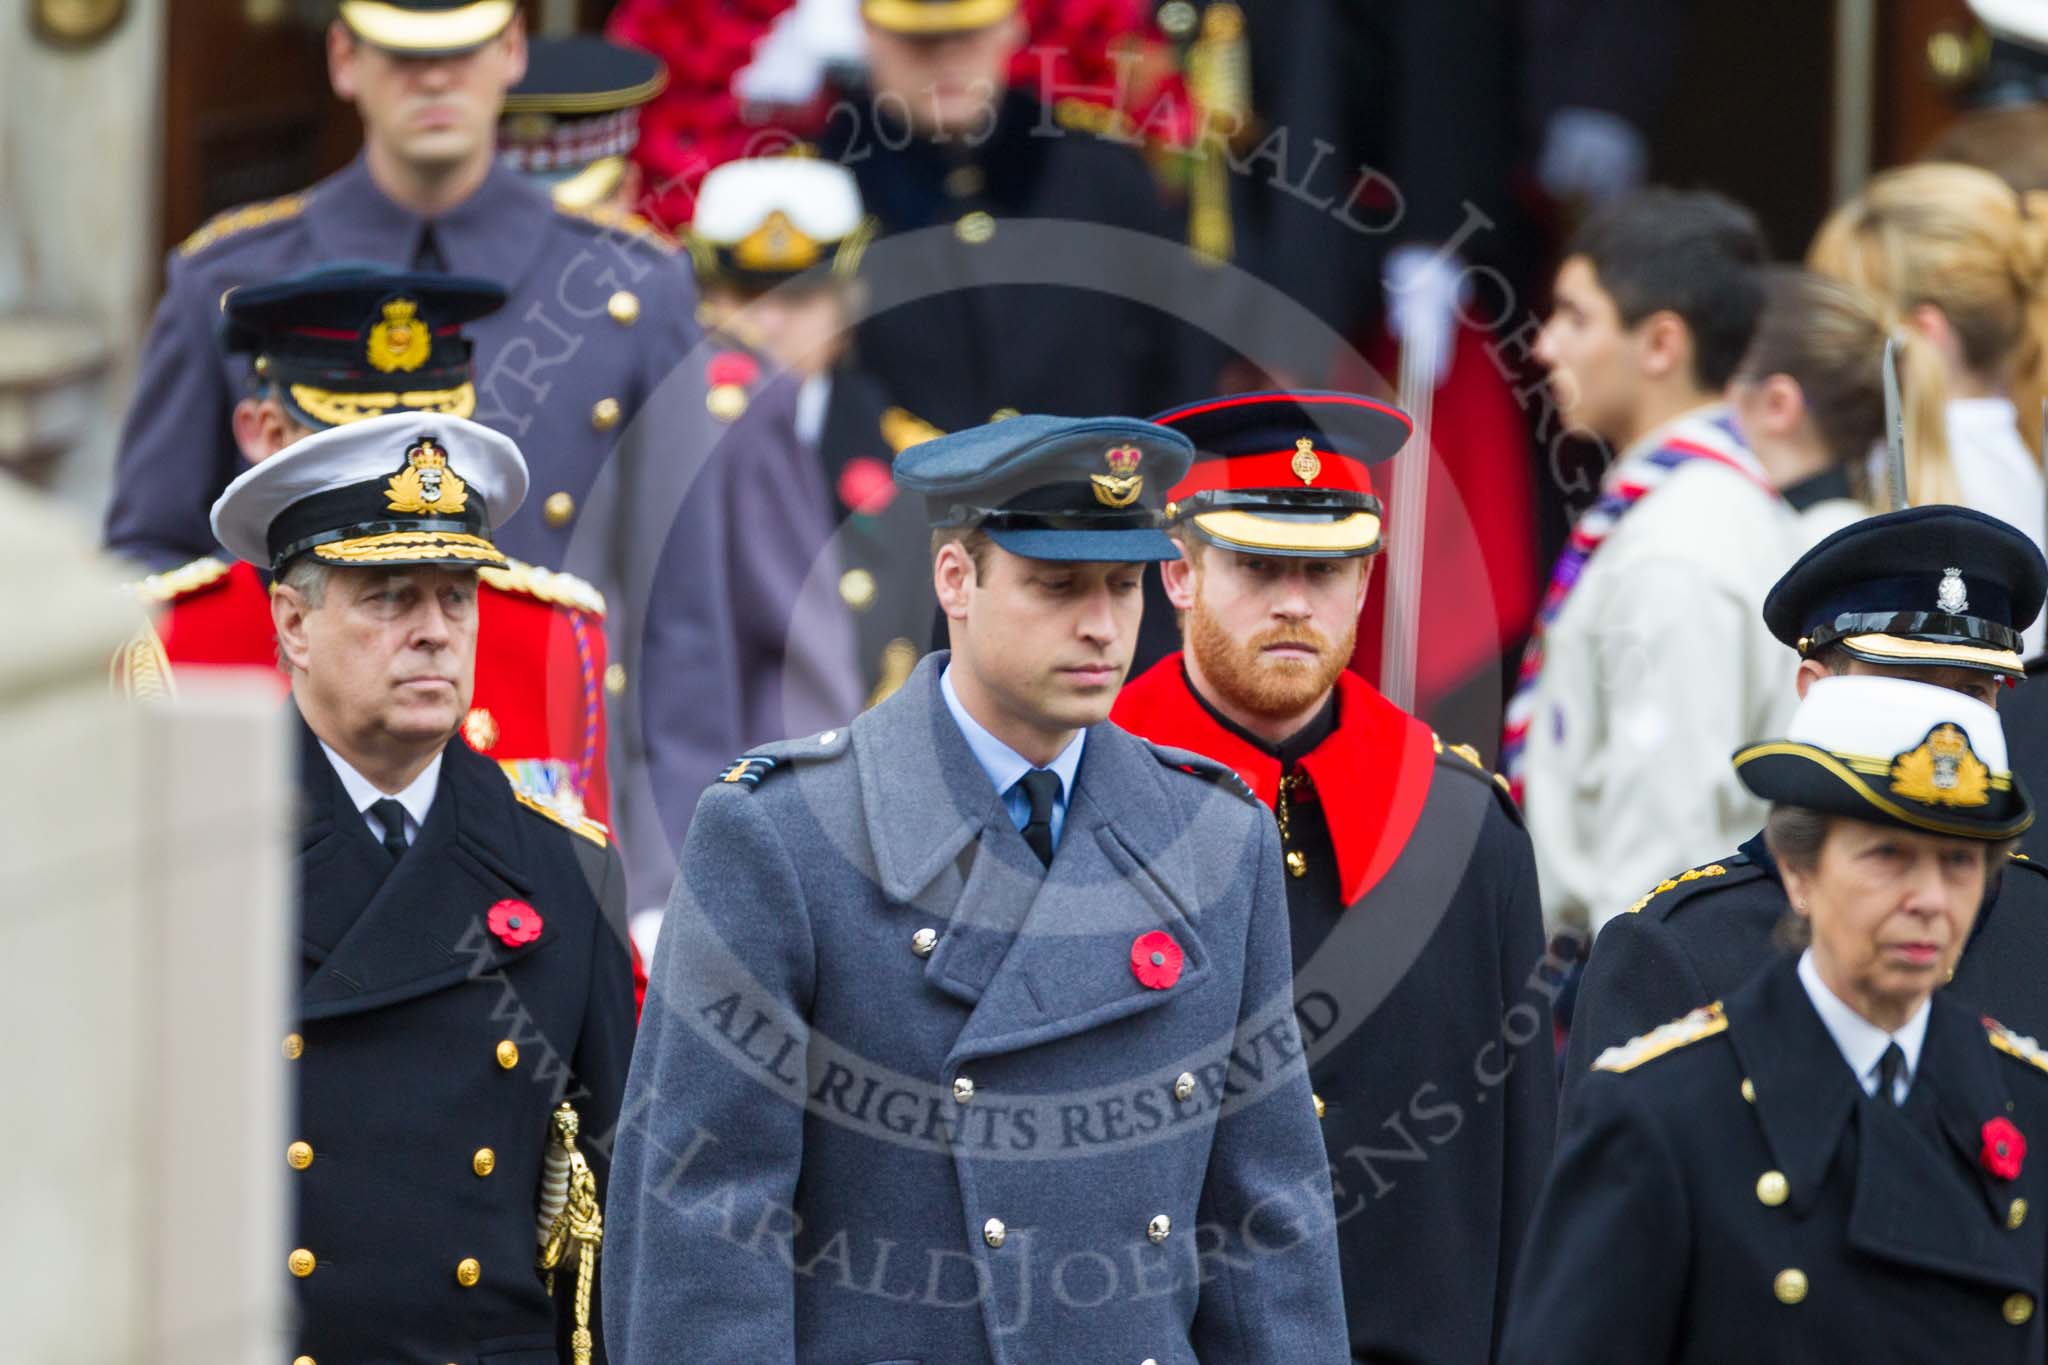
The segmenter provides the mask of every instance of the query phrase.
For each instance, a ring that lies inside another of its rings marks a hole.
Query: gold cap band
[[[990,26],[1012,15],[1018,9],[1016,0],[862,0],[861,11],[864,18],[876,27],[903,34],[920,35],[969,31]]]

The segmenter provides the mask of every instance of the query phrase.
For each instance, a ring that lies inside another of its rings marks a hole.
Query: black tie
[[[413,262],[413,270],[424,273],[447,273],[448,267],[438,245],[435,230],[431,223],[422,226],[420,239]]]
[[[1891,1042],[1881,1056],[1879,1064],[1879,1095],[1888,1103],[1897,1105],[1896,1083],[1904,1067],[1905,1060],[1902,1050],[1896,1042]]]
[[[386,797],[373,802],[368,810],[384,828],[383,846],[391,855],[394,861],[402,858],[406,851],[405,826],[406,813],[404,808],[397,800]]]
[[[1047,867],[1053,859],[1052,816],[1061,784],[1058,774],[1049,769],[1035,768],[1026,773],[1019,781],[1030,802],[1030,817],[1021,832],[1025,842]]]

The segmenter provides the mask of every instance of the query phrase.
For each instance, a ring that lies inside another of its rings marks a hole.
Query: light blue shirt
[[[950,662],[939,679],[942,695],[969,748],[1001,797],[1013,824],[1020,832],[1029,820],[1030,810],[1029,797],[1019,783],[1023,776],[1037,766],[995,736],[971,716],[961,702],[951,680]],[[1085,730],[1077,731],[1072,741],[1046,766],[1059,777],[1060,786],[1051,818],[1051,838],[1054,849],[1058,847],[1085,739]]]

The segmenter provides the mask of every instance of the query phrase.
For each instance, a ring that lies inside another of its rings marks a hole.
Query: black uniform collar
[[[1853,499],[1854,495],[1845,469],[1839,465],[1780,490],[1781,496],[1795,511],[1803,512],[1824,501],[1839,499]]]
[[[543,192],[495,159],[476,193],[435,220],[423,219],[388,199],[372,178],[361,155],[319,186],[306,215],[328,259],[363,260],[409,268],[418,260],[424,231],[430,226],[443,264],[450,273],[485,277],[513,289],[540,257],[556,210]]]
[[[1206,698],[1188,675],[1183,661],[1182,670],[1188,692],[1216,722],[1241,740],[1280,761],[1283,773],[1291,772],[1298,762],[1316,749],[1336,730],[1338,723],[1338,700],[1336,690],[1332,689],[1324,704],[1314,716],[1285,740],[1276,745],[1248,731],[1227,717]]]

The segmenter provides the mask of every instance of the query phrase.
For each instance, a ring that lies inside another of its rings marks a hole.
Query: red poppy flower
[[[841,502],[855,513],[872,516],[886,509],[894,499],[897,490],[890,467],[872,456],[860,456],[849,460],[842,470],[837,482],[837,492]]]
[[[1980,1161],[1985,1170],[1998,1180],[2012,1181],[2020,1174],[2026,1150],[2026,1140],[2018,1128],[2008,1119],[2001,1116],[1986,1121],[1982,1127]]]
[[[1132,971],[1140,983],[1150,989],[1163,990],[1173,986],[1181,974],[1184,958],[1183,950],[1170,935],[1162,931],[1152,931],[1139,936],[1133,943],[1130,958]]]
[[[759,364],[752,356],[742,352],[726,352],[713,358],[707,367],[707,379],[712,386],[733,385],[744,387],[753,383],[759,376]]]
[[[490,907],[487,916],[487,925],[490,931],[509,947],[520,947],[537,939],[542,932],[543,919],[531,905],[519,900],[508,899],[499,901]]]

